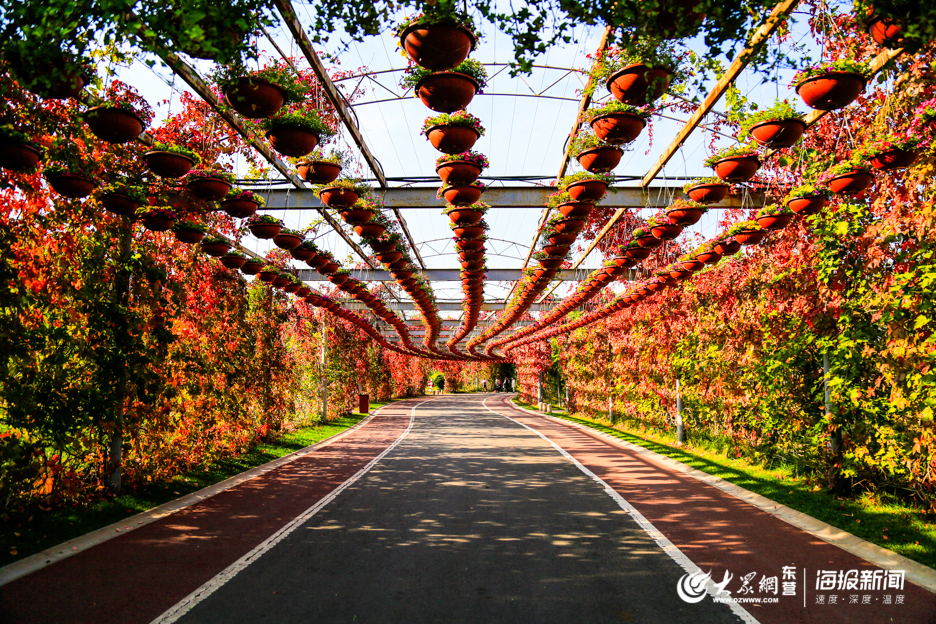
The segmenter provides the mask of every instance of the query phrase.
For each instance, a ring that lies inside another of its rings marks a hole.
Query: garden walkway
[[[696,622],[870,622],[936,622],[936,596],[906,581],[901,590],[879,588],[890,577],[868,563],[714,487],[596,433],[514,408],[504,395],[478,394],[407,400],[383,408],[367,425],[301,458],[197,504],[0,587],[0,619],[4,622],[425,622]],[[724,589],[744,604],[726,604],[694,590],[686,575],[701,569],[718,582],[731,575]],[[822,571],[835,573],[831,591],[815,589]],[[846,587],[854,575],[855,589],[834,589],[839,580]]]

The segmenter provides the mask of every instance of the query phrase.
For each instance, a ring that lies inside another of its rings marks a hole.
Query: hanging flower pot
[[[484,235],[486,228],[480,224],[458,224],[453,228],[453,232],[457,238],[477,238]]]
[[[673,202],[673,204],[665,210],[666,216],[671,224],[685,227],[697,223],[708,209],[703,205],[678,199]]]
[[[623,269],[631,268],[637,265],[638,261],[631,258],[625,255],[626,256],[616,256],[613,260],[615,264]],[[649,250],[643,250],[641,251],[647,251],[649,254]]]
[[[312,184],[318,185],[329,184],[338,178],[342,170],[342,166],[334,162],[319,160],[314,160],[298,164],[297,167],[298,172],[301,177]]]
[[[758,244],[765,238],[768,230],[759,229],[759,225],[755,222],[747,222],[739,227],[733,234],[735,240],[742,245],[748,246]],[[728,233],[733,233],[730,229]]]
[[[684,281],[692,277],[693,271],[692,269],[689,269],[684,266],[674,266],[669,274],[671,278],[680,281]]]
[[[7,128],[0,127],[0,167],[13,171],[21,172],[34,170],[41,158],[42,154],[39,148],[35,145],[23,134]]]
[[[729,156],[716,159],[712,166],[717,177],[727,182],[736,183],[750,180],[757,172],[760,167],[760,159],[755,155],[741,155],[737,156]]]
[[[894,170],[909,167],[917,160],[919,140],[915,138],[886,135],[879,138],[863,150],[864,157],[873,168],[879,170]]]
[[[800,119],[791,118],[779,120],[767,120],[753,125],[748,129],[750,134],[759,145],[773,149],[777,149],[790,147],[799,141],[806,129],[806,123]]]
[[[683,227],[679,225],[675,225],[671,223],[648,221],[648,225],[654,237],[664,241],[672,240],[676,238],[682,233]]]
[[[271,286],[278,288],[283,288],[290,284],[291,281],[289,275],[282,272],[279,272],[275,278],[270,282]]]
[[[476,250],[466,249],[461,249],[457,252],[461,260],[480,260],[484,258],[484,253],[483,249]]]
[[[374,215],[374,210],[361,203],[357,203],[351,206],[339,209],[339,215],[345,222],[353,226],[368,223]]]
[[[812,68],[803,72],[799,72],[794,79],[797,92],[807,105],[812,108],[826,111],[843,108],[855,100],[866,87],[865,71],[825,71],[820,68]]]
[[[385,264],[389,264],[394,263],[402,259],[402,252],[396,250],[380,253],[376,254],[378,261]]]
[[[647,258],[651,253],[651,248],[641,245],[637,241],[637,246],[633,247],[629,245],[623,251],[624,255],[628,258],[635,261],[640,261]],[[656,238],[651,236],[650,238]]]
[[[421,67],[434,71],[450,69],[461,64],[475,47],[476,38],[473,32],[464,25],[440,22],[436,23],[421,23],[417,21],[406,24],[402,29],[397,31],[401,42],[401,47],[412,61]]]
[[[257,275],[263,268],[263,263],[258,260],[254,259],[245,259],[245,263],[240,267],[241,272],[246,275]]]
[[[724,256],[730,256],[735,254],[741,249],[741,243],[737,241],[732,237],[730,237],[717,241],[713,246],[714,251]]]
[[[304,241],[304,235],[298,231],[284,228],[274,235],[273,240],[274,244],[278,247],[285,250],[290,250],[299,246]]]
[[[262,269],[257,276],[260,281],[266,283],[271,283],[279,277],[279,268],[267,266]]]
[[[31,91],[44,99],[67,99],[76,97],[91,78],[80,64],[75,60],[63,58],[40,68],[24,67],[17,67],[17,80]],[[47,80],[44,81],[36,80],[37,71]],[[15,64],[11,62],[11,66]]]
[[[784,206],[770,205],[762,209],[758,214],[756,218],[758,224],[765,230],[779,230],[787,227],[792,220],[797,215]]]
[[[596,147],[587,149],[576,154],[576,158],[581,166],[586,170],[593,173],[600,172],[608,172],[614,169],[619,164],[623,154],[623,150],[615,146],[610,146]]]
[[[322,267],[326,265],[330,260],[328,256],[321,254],[319,250],[316,250],[316,255],[313,256],[306,260],[306,264],[311,268],[321,272]],[[307,242],[311,243],[311,241],[307,241]]]
[[[466,160],[451,160],[437,164],[436,171],[443,183],[455,186],[466,186],[476,181],[484,167],[477,163]]]
[[[336,286],[340,286],[346,282],[350,278],[350,274],[346,273],[342,273],[338,272],[328,276],[328,281],[336,285]]]
[[[319,270],[319,272],[325,275],[330,275],[335,273],[340,267],[338,263],[333,260],[330,260],[322,266]]]
[[[566,202],[559,205],[557,207],[561,214],[566,218],[587,219],[596,206],[592,203],[574,201],[572,202]]]
[[[547,255],[554,256],[558,255],[565,256],[570,250],[570,244],[547,244],[542,247],[542,249]]]
[[[839,174],[829,179],[827,183],[828,187],[833,193],[848,194],[856,194],[865,190],[870,186],[874,179],[874,175],[868,169],[861,167],[856,167]]]
[[[232,246],[231,242],[221,237],[209,236],[204,239],[201,244],[201,249],[208,255],[214,257],[219,257],[223,256],[231,250]]]
[[[308,261],[317,255],[317,249],[314,243],[315,242],[303,240],[301,244],[289,250],[291,256],[295,259],[301,261]]]
[[[206,237],[207,227],[203,224],[190,221],[176,221],[173,225],[173,233],[176,239],[180,242],[188,244],[198,244]]]
[[[239,269],[246,263],[247,259],[242,253],[236,251],[232,251],[220,257],[220,263],[227,268],[235,270]]]
[[[345,181],[338,181],[342,184],[324,187],[316,191],[323,203],[330,208],[337,209],[342,209],[351,207],[357,202],[361,195],[362,189],[352,181],[349,180]]]
[[[714,245],[710,248],[702,251],[696,254],[695,259],[699,262],[705,264],[713,264],[718,262],[722,258],[722,254],[715,250]]]
[[[672,71],[663,67],[650,68],[641,62],[627,66],[611,75],[606,84],[607,88],[619,102],[636,106],[643,106],[652,102],[661,97],[668,87],[672,76]]]
[[[293,157],[302,157],[314,151],[322,136],[329,136],[333,133],[324,122],[316,109],[296,107],[287,109],[268,119],[264,119],[260,124],[267,130],[267,137],[273,149],[283,155]]]
[[[137,139],[144,130],[144,121],[130,109],[107,104],[89,109],[83,117],[94,135],[107,142],[117,144],[126,143]]]
[[[151,171],[161,177],[176,179],[185,175],[200,161],[200,157],[194,152],[185,148],[156,142],[151,150],[144,154],[144,160]]]
[[[480,222],[489,207],[488,205],[481,202],[472,202],[471,204],[463,206],[453,205],[446,208],[444,212],[449,216],[452,223],[473,225]],[[475,188],[473,187],[464,187],[467,188]]]
[[[900,24],[889,19],[878,16],[873,16],[867,23],[867,30],[872,39],[880,46],[890,48],[897,48],[902,46],[903,42],[902,28]]]
[[[173,211],[165,209],[143,207],[138,210],[137,215],[145,228],[155,232],[163,232],[172,228],[174,222],[178,219],[177,215]]]
[[[472,100],[481,87],[479,83],[469,75],[457,72],[441,71],[424,76],[415,86],[414,91],[419,98],[429,109],[443,113],[451,113],[465,108]]]
[[[47,167],[45,174],[46,178],[53,190],[64,197],[75,198],[84,198],[91,194],[98,185],[98,180],[93,174],[87,173],[79,169],[70,170],[51,167]]]
[[[557,245],[571,245],[577,238],[577,233],[566,233],[552,232],[547,237],[550,243]]]
[[[608,182],[603,179],[582,179],[570,182],[565,186],[565,190],[573,201],[578,202],[588,202],[593,203],[599,201],[605,196],[608,186]]]
[[[484,249],[485,238],[461,239],[456,238],[455,241],[457,249],[468,251],[480,251]]]
[[[457,120],[465,122],[460,124],[448,123],[425,127],[422,131],[435,149],[441,152],[449,154],[455,154],[469,151],[480,137],[482,133],[472,125],[464,125],[468,123],[474,124],[477,119],[464,111],[456,111],[450,116]],[[428,119],[426,123],[437,120],[441,117],[449,117],[447,114],[437,117]]]
[[[811,215],[817,213],[828,204],[829,199],[827,195],[807,191],[798,193],[795,197],[792,193],[786,197],[786,205],[794,213],[802,215]]]
[[[236,218],[246,218],[254,215],[260,206],[264,205],[266,200],[250,191],[244,191],[232,188],[228,193],[225,200],[221,204],[221,208],[229,215]]]
[[[258,77],[247,76],[235,79],[224,86],[224,95],[229,105],[241,116],[250,119],[269,118],[276,114],[286,103],[286,93],[281,87],[266,80]]]
[[[386,226],[380,223],[374,222],[371,223],[356,225],[353,230],[360,236],[364,238],[378,238],[385,232]]]
[[[635,241],[639,246],[647,249],[651,249],[662,245],[663,240],[655,236],[651,232],[640,229],[636,231],[632,234],[634,243]]]
[[[545,269],[559,269],[562,265],[565,260],[564,257],[546,257],[538,260],[540,266]]]
[[[687,185],[684,190],[688,195],[690,200],[702,204],[710,204],[720,202],[726,198],[730,190],[730,186],[722,182],[716,178],[707,178],[705,179],[695,180]]]
[[[586,219],[562,219],[552,224],[555,230],[561,234],[566,234],[577,235],[583,230],[586,224]]]
[[[303,285],[298,288],[295,292],[295,295],[300,298],[304,298],[311,294],[312,290],[308,287]]]
[[[646,119],[638,114],[630,112],[612,112],[590,118],[590,125],[596,136],[602,140],[614,144],[628,143],[635,140],[646,126]]]
[[[247,219],[246,223],[252,234],[259,239],[273,239],[283,228],[283,222],[269,215],[256,215]]]
[[[474,261],[461,261],[461,268],[464,270],[483,270],[485,263],[483,260],[478,260]]]
[[[485,187],[481,182],[475,182],[469,185],[457,186],[444,186],[439,191],[449,205],[462,207],[469,206],[478,202]],[[478,219],[482,218],[479,215]],[[455,219],[460,221],[461,219]]]
[[[230,173],[219,171],[194,169],[187,174],[186,187],[195,195],[201,199],[209,201],[216,201],[224,199],[231,190],[233,186],[234,176]]]
[[[104,192],[100,195],[99,200],[102,206],[110,213],[122,216],[128,216],[133,215],[136,211],[145,201],[141,193],[142,189],[126,187],[127,186],[110,185],[104,188]]]

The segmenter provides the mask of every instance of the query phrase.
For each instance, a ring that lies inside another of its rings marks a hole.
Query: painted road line
[[[695,564],[677,547],[637,510],[603,480],[586,467],[570,454],[542,433],[531,427],[493,409],[486,404],[489,399],[484,399],[481,404],[487,409],[497,415],[507,419],[532,432],[547,442],[563,456],[587,476],[603,487],[606,494],[634,519],[637,523],[657,544],[668,555],[690,575],[703,575],[702,570]],[[728,605],[733,613],[747,624],[758,624],[758,622],[749,612],[734,601],[729,601]],[[710,578],[706,584],[707,593],[714,598],[718,592],[714,582]]]
[[[177,621],[189,610],[204,600],[256,560],[271,549],[315,515],[329,503],[368,472],[403,440],[412,428],[415,418],[416,409],[422,405],[436,399],[429,399],[412,406],[409,422],[406,429],[394,442],[346,481],[249,552],[155,619],[152,624],[170,624]]]

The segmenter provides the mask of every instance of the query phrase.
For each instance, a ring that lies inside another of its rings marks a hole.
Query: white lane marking
[[[693,562],[661,532],[615,490],[566,451],[542,433],[533,428],[506,415],[496,411],[486,404],[489,399],[485,399],[482,403],[484,407],[496,415],[506,418],[534,433],[550,444],[562,455],[587,476],[603,487],[604,491],[626,512],[630,515],[647,534],[657,543],[659,547],[683,568],[687,574],[702,574],[702,570]],[[728,605],[732,612],[747,624],[760,624],[747,610],[735,603],[729,601]],[[707,593],[714,597],[716,592],[713,581],[709,580],[706,585]],[[515,409],[522,410],[522,408],[511,406]]]
[[[409,422],[404,432],[388,447],[351,477],[327,495],[246,554],[156,618],[151,624],[170,624],[177,621],[191,609],[204,600],[288,536],[332,501],[342,492],[357,481],[403,440],[412,428],[415,418],[416,408],[435,399],[420,402],[412,407]]]

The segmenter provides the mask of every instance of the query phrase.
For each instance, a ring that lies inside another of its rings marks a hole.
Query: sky
[[[488,74],[496,74],[483,94],[477,95],[466,110],[480,118],[487,132],[473,148],[487,155],[492,165],[482,176],[535,176],[545,185],[556,176],[562,161],[564,144],[574,122],[586,76],[575,70],[587,70],[590,63],[586,56],[597,49],[603,29],[597,26],[578,26],[571,44],[553,47],[536,59],[532,75],[512,78],[504,65],[512,60],[512,41],[490,24],[477,19],[483,37],[472,57],[488,65]],[[435,114],[397,84],[407,63],[390,32],[351,44],[338,57],[341,70],[353,72],[357,77],[336,83],[347,92],[363,89],[353,104],[364,140],[389,177],[434,176],[434,164],[438,154],[419,132],[426,115]],[[493,208],[486,217],[491,238],[517,243],[506,256],[488,255],[488,268],[519,268],[535,233],[541,210]],[[456,268],[458,264],[450,241],[451,235],[439,201],[439,210],[405,209],[401,211],[416,242],[428,244],[421,248],[428,268]],[[178,108],[179,93],[188,87],[166,67],[150,67],[139,61],[119,72],[120,78],[136,87],[158,112],[154,127]],[[653,139],[646,130],[629,147],[615,173],[620,176],[643,176],[678,132],[688,114],[666,112],[668,118],[651,119]],[[786,66],[768,78],[746,70],[736,83],[743,95],[767,107],[777,98],[788,98],[806,111],[789,85],[796,68]],[[702,162],[710,153],[711,134],[701,127],[689,138],[663,170],[659,177],[699,177],[712,175]],[[710,238],[718,232],[718,211],[711,211],[696,225],[686,229],[683,238]],[[305,227],[318,215],[312,210],[273,213],[286,221],[288,227]],[[284,27],[269,32],[285,53],[298,58],[302,55]],[[333,232],[315,241],[344,259],[351,249]],[[459,282],[433,283],[437,299],[462,299]],[[511,284],[489,282],[485,288],[485,299],[504,298]],[[261,254],[270,248],[270,243],[246,236],[242,245]],[[342,47],[343,35],[338,33],[318,53],[334,53]],[[203,77],[214,68],[211,61],[190,60]],[[594,251],[580,267],[591,269],[600,266],[602,257]],[[267,40],[260,38],[261,55],[279,57]],[[793,32],[794,40],[807,41],[801,17]],[[307,5],[295,3],[300,20],[310,24]],[[337,144],[351,148],[349,135],[345,130],[336,137]],[[597,105],[611,97],[602,85],[595,94]],[[560,296],[575,288],[575,283],[564,283],[555,292]],[[348,150],[366,173],[367,168],[356,149]],[[234,163],[239,178],[246,174],[244,163]],[[718,136],[717,144],[723,148],[734,142]],[[703,50],[697,41],[687,41],[688,49]],[[710,81],[698,95],[700,101],[715,81]],[[668,184],[679,189],[684,182],[672,179]],[[567,174],[580,169],[573,160]],[[442,318],[456,318],[458,313],[447,313]],[[493,246],[504,248],[509,244],[494,242]],[[645,217],[652,212],[646,209],[638,214]],[[715,109],[724,110],[724,100]]]

